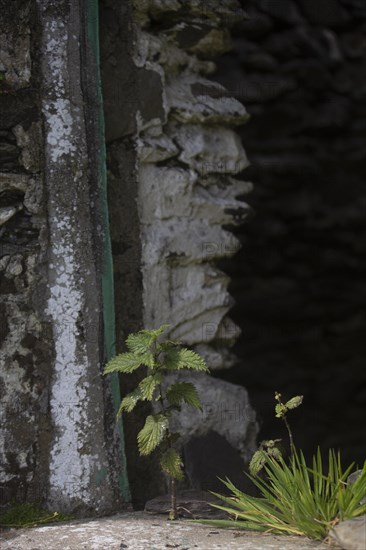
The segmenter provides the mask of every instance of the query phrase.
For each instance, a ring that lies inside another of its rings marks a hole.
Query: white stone
[[[187,405],[182,405],[181,412],[174,412],[171,418],[171,431],[178,431],[183,435],[179,443],[183,445],[190,439],[205,435],[211,431],[215,431],[229,442],[234,448],[238,450],[244,462],[248,462],[256,449],[255,436],[258,428],[255,413],[251,406],[247,392],[245,388],[218,379],[204,373],[182,371],[171,376],[167,383],[178,381],[189,381],[194,383],[202,404],[202,412]]]
[[[250,165],[241,142],[239,136],[233,131],[223,127],[217,127],[213,128],[190,124],[184,125],[173,124],[172,135],[182,150],[179,159],[183,162],[196,170],[201,174],[218,173],[234,174],[240,172]]]
[[[184,123],[227,123],[233,125],[240,125],[247,121],[249,116],[243,104],[231,97],[228,97],[228,93],[222,85],[203,78],[191,73],[186,73],[178,77],[174,77],[167,82],[166,94],[168,105],[174,118]]]

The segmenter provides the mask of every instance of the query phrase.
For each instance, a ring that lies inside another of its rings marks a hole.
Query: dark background
[[[224,55],[218,63],[216,79],[246,106],[252,118],[240,132],[252,166],[241,174],[242,179],[254,181],[254,191],[246,199],[254,209],[254,216],[236,232],[242,243],[242,250],[231,260],[224,263],[223,269],[233,277],[230,290],[237,303],[230,315],[242,329],[242,335],[234,350],[239,358],[238,366],[218,374],[221,378],[244,385],[248,390],[262,426],[260,438],[287,437],[281,422],[274,417],[274,391],[281,391],[286,399],[296,394],[304,394],[304,404],[289,417],[295,436],[295,443],[309,455],[319,445],[325,450],[330,447],[339,448],[345,461],[363,462],[366,457],[364,420],[366,405],[366,148],[366,3],[361,0],[246,0],[241,3],[250,18],[237,25],[233,32],[233,51]]]

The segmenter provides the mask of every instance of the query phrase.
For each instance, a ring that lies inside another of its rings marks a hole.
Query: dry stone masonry
[[[52,421],[49,413],[49,390],[51,383],[51,362],[53,358],[52,325],[45,315],[47,284],[47,216],[43,173],[42,134],[39,90],[40,68],[36,60],[31,61],[37,48],[36,36],[40,31],[34,4],[15,1],[10,4],[1,3],[0,80],[0,216],[0,264],[1,292],[0,296],[1,370],[0,386],[1,400],[0,452],[1,470],[1,505],[12,498],[42,498],[51,442],[50,434]]]
[[[222,258],[229,258],[239,250],[239,242],[226,227],[242,224],[251,210],[242,198],[252,189],[251,182],[243,181],[241,173],[249,163],[236,129],[247,121],[248,115],[244,106],[210,78],[215,69],[213,59],[230,48],[229,26],[243,18],[244,12],[236,1],[137,2],[117,8],[113,1],[105,0],[102,4],[101,29],[103,90],[105,100],[112,244],[115,264],[117,316],[117,341],[123,342],[129,331],[144,327],[153,328],[167,322],[170,326],[169,336],[188,344],[206,359],[211,369],[219,372],[232,366],[236,360],[230,351],[240,332],[228,314],[234,302],[228,291],[229,277],[215,265]],[[206,413],[174,419],[184,435],[184,441],[219,434],[235,457],[247,461],[255,445],[256,423],[245,388],[221,382],[218,377],[196,376]],[[129,476],[133,494],[146,492],[146,475],[151,463],[136,475],[137,464],[142,462],[136,451],[136,434],[141,427],[141,419],[136,415],[131,422],[126,418],[127,458],[131,466]],[[133,386],[133,377],[127,376],[122,379],[122,392],[127,393]],[[186,457],[193,471],[195,457]],[[136,315],[136,302],[141,306],[140,319]],[[201,488],[199,476],[194,476],[196,488]]]
[[[230,256],[237,251],[239,243],[223,226],[241,223],[248,213],[248,205],[236,197],[250,191],[251,185],[234,177],[249,165],[242,145],[233,127],[244,123],[248,117],[243,105],[226,94],[224,89],[207,78],[212,70],[212,59],[228,47],[227,25],[242,15],[236,2],[195,2],[176,3],[169,13],[159,2],[152,2],[148,11],[150,21],[146,21],[146,11],[139,2],[135,17],[142,22],[142,28],[137,31],[135,61],[137,66],[154,74],[152,82],[158,81],[161,92],[160,116],[147,117],[137,109],[137,160],[138,196],[141,230],[144,326],[155,327],[165,322],[170,325],[170,336],[192,346],[205,358],[212,369],[228,368],[232,362],[228,349],[235,341],[240,331],[227,315],[233,303],[227,289],[229,279],[214,263],[223,256]],[[196,376],[201,396],[219,407],[225,402],[227,414],[206,419],[185,412],[175,422],[190,436],[205,434],[211,430],[221,434],[243,453],[242,458],[247,461],[254,443],[251,427],[254,420],[253,414],[246,415],[241,422],[232,423],[230,409],[249,404],[246,390],[229,386],[215,378],[209,380],[206,374],[203,380]],[[152,86],[149,76],[144,86]]]

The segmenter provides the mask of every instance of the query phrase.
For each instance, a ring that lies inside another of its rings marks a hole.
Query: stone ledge
[[[86,548],[90,550],[165,550],[169,548],[176,548],[182,550],[216,550],[220,549],[235,550],[308,550],[329,550],[329,546],[318,542],[314,542],[304,537],[285,536],[253,533],[235,529],[220,529],[183,520],[170,522],[161,516],[148,514],[144,512],[130,512],[109,517],[64,523],[59,525],[9,531],[0,535],[3,550],[26,550],[38,548],[52,548],[52,550],[80,550]]]

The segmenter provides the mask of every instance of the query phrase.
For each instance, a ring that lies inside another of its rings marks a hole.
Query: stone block
[[[331,530],[329,535],[330,539],[336,543],[342,548],[348,550],[364,550],[366,547],[366,515],[364,515],[359,517],[341,522]]]
[[[297,0],[298,3],[309,22],[316,25],[328,27],[342,27],[346,25],[350,22],[350,16],[343,6],[336,0],[323,0],[320,2],[317,0]]]
[[[295,3],[291,0],[283,0],[279,1],[267,0],[259,0],[259,6],[261,10],[272,17],[276,20],[292,25],[300,24],[303,20],[299,12]]]
[[[174,412],[171,418],[173,432],[178,431],[182,434],[181,445],[185,445],[196,438],[209,437],[214,432],[223,438],[232,448],[237,450],[243,463],[243,469],[256,449],[256,436],[258,429],[255,413],[251,406],[247,391],[243,387],[226,382],[202,373],[191,373],[181,372],[174,375],[169,379],[169,384],[173,381],[191,381],[195,386],[200,397],[202,405],[202,412],[186,405],[182,405],[180,414]]]
[[[172,134],[176,140],[182,151],[178,159],[191,167],[201,174],[218,173],[236,174],[245,169],[249,164],[246,154],[239,137],[235,132],[224,127],[215,127],[214,131],[210,128],[197,125],[187,124],[182,126],[175,124],[172,127]]]

